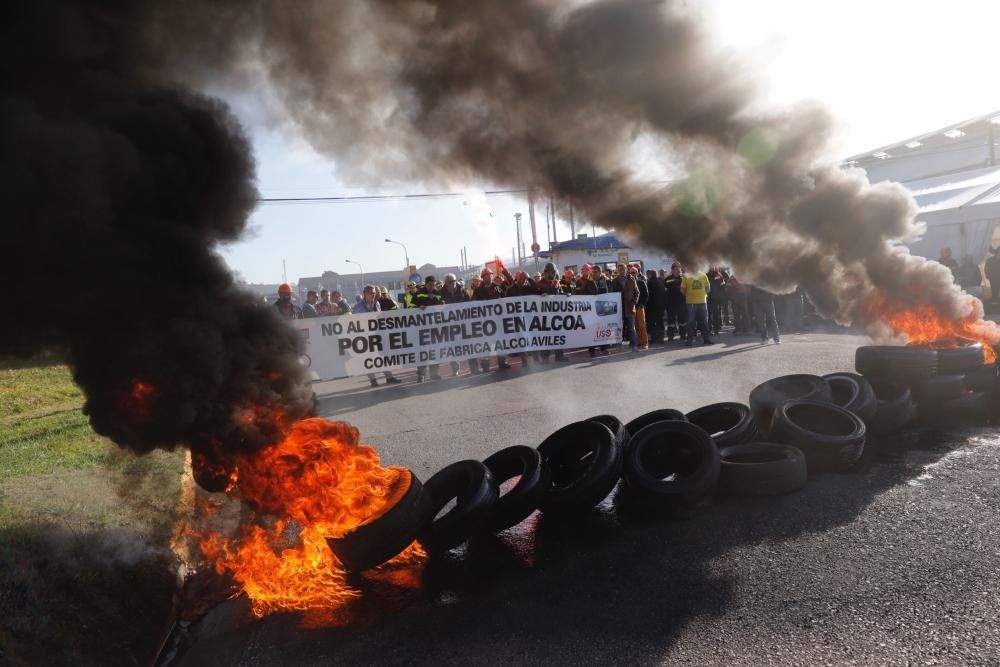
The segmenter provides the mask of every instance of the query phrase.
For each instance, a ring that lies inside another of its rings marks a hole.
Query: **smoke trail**
[[[597,0],[586,3],[545,0],[382,0],[339,2],[320,0],[145,0],[24,0],[5,5],[0,56],[0,187],[7,203],[0,274],[19,289],[7,300],[8,326],[0,327],[0,351],[67,350],[95,429],[140,451],[182,442],[201,450],[230,451],[272,439],[282,415],[294,419],[307,409],[293,332],[234,286],[213,247],[240,238],[255,198],[250,147],[223,103],[193,91],[228,89],[262,95],[319,150],[336,158],[342,178],[359,181],[531,185],[541,195],[569,202],[598,226],[625,230],[694,264],[728,260],[743,278],[775,290],[802,284],[823,314],[876,327],[869,305],[878,291],[903,305],[930,304],[945,314],[963,315],[969,306],[943,266],[909,256],[896,242],[918,235],[913,201],[901,186],[868,184],[860,175],[821,164],[832,123],[818,107],[762,113],[753,76],[738,59],[714,46],[706,20],[681,0]],[[652,188],[636,165],[637,146],[652,148],[686,178],[671,188]]]
[[[183,87],[168,77],[156,51],[140,41],[148,17],[140,4],[125,1],[102,3],[45,0],[6,4],[0,34],[0,191],[6,205],[0,247],[0,275],[9,287],[4,322],[0,329],[0,352],[18,354],[55,349],[67,355],[74,377],[86,394],[85,410],[95,430],[139,452],[184,444],[213,456],[272,441],[284,420],[301,415],[308,407],[296,334],[254,297],[238,290],[213,246],[240,238],[257,197],[251,151],[244,134],[223,104]]]
[[[208,52],[182,45],[185,71],[195,80],[209,80],[225,71],[231,84],[244,87],[261,76],[293,124],[319,149],[336,158],[342,178],[360,181],[492,182],[498,185],[533,186],[546,195],[571,202],[598,226],[626,231],[697,266],[727,260],[742,278],[782,291],[802,284],[823,315],[876,328],[880,319],[868,310],[876,291],[890,295],[900,308],[924,303],[952,316],[967,315],[969,305],[943,266],[910,256],[899,243],[919,236],[913,200],[901,186],[868,184],[863,175],[822,164],[833,123],[824,109],[808,105],[782,112],[762,112],[754,76],[740,60],[714,45],[708,22],[681,0],[598,0],[586,3],[516,0],[498,3],[445,0],[330,3],[315,1],[297,2],[293,11],[281,3],[259,2],[246,11],[214,9],[216,21],[231,21],[230,40]],[[634,169],[638,144],[654,147],[687,177],[673,188],[651,188],[648,176]],[[186,14],[182,34],[199,34],[198,25],[216,25]]]

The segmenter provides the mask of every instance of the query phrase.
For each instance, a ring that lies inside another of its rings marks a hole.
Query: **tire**
[[[921,421],[926,424],[946,423],[951,424],[960,423],[980,423],[986,420],[989,410],[989,400],[987,392],[968,392],[962,396],[946,401],[918,406],[918,413]]]
[[[985,356],[982,344],[977,341],[964,346],[949,348],[936,348],[938,363],[938,373],[944,375],[965,373],[976,370],[985,364]]]
[[[722,448],[749,442],[757,437],[757,429],[749,407],[743,404],[734,402],[724,402],[704,406],[686,414],[687,421],[701,428],[712,437],[718,448]]]
[[[614,434],[616,442],[623,451],[627,447],[629,438],[629,433],[626,427],[617,417],[610,415],[600,415],[586,420],[587,421],[593,421],[601,423],[608,427],[610,431]]]
[[[985,392],[989,391],[997,384],[998,372],[996,364],[982,366],[965,374],[965,385],[968,390],[978,392]]]
[[[491,472],[482,462],[474,460],[464,460],[450,464],[433,475],[424,485],[431,500],[434,517],[453,499],[457,500],[455,506],[441,517],[435,519],[419,539],[422,545],[430,552],[446,551],[466,541],[475,535],[486,531],[499,500],[499,487]]]
[[[806,483],[807,471],[806,459],[801,450],[788,445],[760,442],[750,442],[720,448],[720,472],[718,485],[720,493],[736,496],[766,496],[783,495],[796,492],[802,489]]]
[[[658,505],[688,507],[713,493],[719,477],[719,451],[713,439],[702,428],[685,421],[673,420],[653,423],[633,435],[629,449],[626,453],[624,477],[628,490],[638,498]]]
[[[326,542],[348,572],[357,572],[375,567],[389,560],[401,552],[422,534],[434,519],[434,511],[430,497],[417,477],[409,470],[410,477],[409,485],[403,496],[387,511],[373,520],[338,538],[328,538]]]
[[[878,402],[873,389],[869,381],[861,375],[846,372],[824,375],[823,377],[830,385],[833,397],[833,403],[852,412],[862,419],[866,424],[874,417],[878,407]]]
[[[521,477],[512,488],[501,495],[489,521],[489,529],[495,532],[507,529],[519,523],[532,514],[539,506],[544,498],[550,484],[549,468],[543,465],[541,454],[535,449],[522,445],[515,445],[499,451],[484,460],[484,464],[491,472],[498,486],[516,476]]]
[[[623,454],[610,430],[602,423],[591,421],[582,421],[567,425],[546,438],[538,447],[544,465],[550,468],[550,485],[539,508],[542,512],[552,514],[582,512],[590,510],[610,494],[620,478],[623,462]]]
[[[929,379],[938,374],[938,354],[936,350],[927,347],[905,346],[880,346],[875,345],[858,347],[855,356],[855,370],[866,377],[886,377],[905,382]]]
[[[832,391],[828,383],[819,376],[804,374],[796,374],[777,377],[760,384],[751,391],[749,399],[752,414],[758,428],[765,432],[770,429],[773,415],[777,408],[788,400],[797,399],[832,402]]]
[[[877,399],[878,405],[876,412],[869,425],[869,432],[873,435],[883,435],[894,433],[914,419],[915,415],[915,409],[909,388],[903,384],[877,378],[870,381]]]
[[[857,415],[833,404],[809,400],[791,400],[784,403],[775,413],[772,434],[776,441],[799,448],[805,455],[809,474],[842,471],[855,464],[862,455],[866,437],[866,426]]]
[[[678,410],[672,409],[659,409],[641,415],[626,424],[626,430],[630,436],[633,435],[646,426],[661,421],[676,420],[685,421],[686,417],[684,413]]]
[[[965,378],[964,374],[952,374],[950,375],[940,375],[936,377],[911,383],[910,388],[912,398],[919,407],[931,403],[939,403],[958,398],[966,393]]]

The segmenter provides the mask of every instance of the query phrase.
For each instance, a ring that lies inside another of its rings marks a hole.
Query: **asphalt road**
[[[307,665],[715,664],[736,665],[795,664],[1000,664],[1000,598],[995,579],[1000,566],[1000,446],[993,430],[914,430],[884,442],[870,442],[858,472],[812,479],[798,495],[747,501],[726,498],[671,519],[645,520],[616,510],[614,496],[579,524],[554,524],[538,514],[494,540],[477,543],[429,565],[419,586],[367,581],[368,594],[343,614],[340,626],[305,630],[296,614],[250,619],[244,600],[223,603],[188,630],[188,646],[172,664]],[[866,339],[840,333],[791,335],[768,347],[723,335],[716,347],[671,347],[593,361],[584,355],[555,369],[495,372],[487,378],[465,376],[416,385],[410,375],[402,386],[369,389],[364,377],[321,385],[323,416],[353,422],[388,464],[408,465],[423,479],[453,460],[483,457],[510,443],[535,445],[564,423],[607,412],[626,420],[657,407],[691,409],[714,401],[745,400],[755,384],[777,375],[799,372],[823,373],[852,369],[854,348]]]

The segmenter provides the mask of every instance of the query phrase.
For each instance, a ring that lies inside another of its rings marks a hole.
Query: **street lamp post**
[[[363,289],[365,282],[364,273],[362,265],[358,262],[347,259],[346,262],[349,263],[356,264],[359,268],[360,273],[361,277],[361,285]]]
[[[387,238],[385,240],[386,243],[392,243],[400,245],[404,249],[404,253],[406,265],[406,269],[408,270],[410,263],[408,256],[408,252],[404,244],[400,242],[391,240]]]

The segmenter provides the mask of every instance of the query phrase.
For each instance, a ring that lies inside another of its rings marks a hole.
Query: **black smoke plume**
[[[309,405],[296,334],[259,300],[238,289],[214,246],[239,239],[257,197],[252,154],[244,133],[222,103],[180,85],[155,47],[142,41],[152,7],[124,0],[113,2],[35,0],[5,4],[0,29],[0,187],[5,204],[0,266],[8,294],[0,337],[0,353],[22,355],[54,350],[66,355],[75,379],[86,394],[85,411],[96,431],[139,452],[185,445],[214,458],[273,441],[288,420],[304,414]]]
[[[491,183],[534,187],[540,194],[571,202],[596,224],[630,233],[695,265],[728,261],[744,279],[779,290],[801,284],[824,315],[877,328],[880,319],[869,307],[880,293],[906,308],[925,303],[950,316],[966,315],[970,306],[943,266],[910,256],[898,243],[918,235],[913,201],[899,185],[869,185],[861,175],[821,164],[832,122],[824,111],[807,106],[782,112],[761,111],[755,79],[742,62],[713,45],[709,23],[681,0],[502,0],[295,0],[23,0],[5,4],[0,34],[2,182],[6,203],[1,270],[13,287],[0,340],[4,352],[63,347],[69,356],[96,430],[139,450],[182,443],[221,451],[267,440],[277,413],[295,417],[306,409],[294,334],[235,287],[213,247],[239,238],[254,202],[253,167],[246,139],[222,103],[195,91],[222,90],[257,96],[319,149],[335,158],[342,178],[368,182]],[[682,178],[670,187],[652,186],[639,159],[670,165]]]
[[[968,315],[973,305],[953,283],[946,267],[910,255],[900,243],[919,236],[914,201],[900,185],[868,183],[863,175],[823,163],[833,123],[824,109],[807,105],[784,111],[762,110],[754,75],[742,61],[713,44],[710,24],[690,3],[679,0],[507,0],[500,2],[453,0],[338,2],[303,0],[297,2],[211,3],[205,13],[161,11],[153,36],[184,34],[194,38],[173,45],[179,67],[192,82],[218,82],[223,75],[230,86],[268,91],[269,102],[320,150],[336,158],[341,176],[363,182],[490,183],[535,188],[542,194],[570,202],[599,226],[623,230],[702,269],[710,262],[729,262],[743,278],[781,292],[802,284],[822,314],[878,332],[881,318],[870,309],[878,294],[887,295],[898,309],[927,305],[948,316]],[[670,187],[654,186],[638,166],[640,158],[671,165],[682,177]]]

